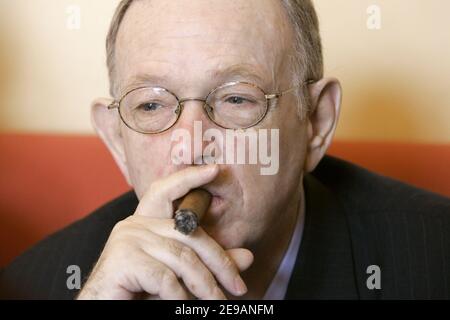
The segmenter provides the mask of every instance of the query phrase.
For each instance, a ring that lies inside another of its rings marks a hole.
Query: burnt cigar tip
[[[198,225],[198,218],[196,214],[192,211],[188,209],[181,209],[176,212],[174,219],[175,221],[175,229],[184,234],[184,235],[188,235],[192,233],[193,231],[197,229]]]

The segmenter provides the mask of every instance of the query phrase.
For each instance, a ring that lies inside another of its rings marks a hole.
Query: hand
[[[148,298],[173,299],[187,299],[193,296],[202,299],[226,299],[220,285],[233,295],[238,296],[245,294],[247,289],[239,273],[249,267],[253,261],[253,254],[248,250],[240,248],[225,250],[200,227],[191,236],[186,236],[174,230],[173,209],[173,201],[182,197],[191,190],[211,182],[218,174],[219,168],[215,165],[211,166],[188,167],[152,184],[141,200],[134,214],[126,219],[116,224],[95,267],[79,295],[77,299],[131,299],[144,296]]]

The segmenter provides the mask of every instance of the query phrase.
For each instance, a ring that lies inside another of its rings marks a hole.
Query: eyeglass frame
[[[145,134],[158,134],[166,132],[175,126],[179,120],[184,109],[184,103],[190,101],[198,101],[203,103],[203,107],[209,119],[216,125],[223,129],[240,130],[244,130],[256,126],[265,119],[269,110],[270,100],[277,99],[299,87],[305,85],[309,85],[317,81],[316,80],[310,79],[301,83],[286,90],[275,93],[267,94],[262,88],[255,84],[244,81],[237,81],[227,82],[215,88],[209,92],[205,98],[180,98],[173,92],[163,87],[155,86],[141,86],[131,89],[122,95],[119,100],[115,100],[107,106],[108,110],[118,109],[119,116],[124,124],[130,129],[138,133]],[[257,122],[249,126],[235,129],[222,126],[212,119],[206,107],[213,109],[207,102],[210,96],[216,92],[216,91],[228,86],[236,85],[241,84],[249,85],[261,91],[264,95],[266,102],[265,111]],[[177,117],[174,123],[167,128],[156,132],[149,132],[141,131],[131,127],[124,119],[120,108],[122,101],[131,93],[137,90],[151,88],[163,90],[173,96],[177,101],[177,105],[175,111]]]

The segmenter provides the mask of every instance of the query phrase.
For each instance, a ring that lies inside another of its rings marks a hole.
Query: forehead
[[[233,72],[248,78],[253,76],[254,80],[272,78],[281,68],[291,45],[292,34],[288,19],[279,0],[136,0],[125,16],[119,31],[116,44],[116,68],[121,86],[131,85],[134,80],[157,78],[159,83],[166,80],[181,86],[183,82],[202,81],[206,78],[213,80],[222,78],[233,77]]]

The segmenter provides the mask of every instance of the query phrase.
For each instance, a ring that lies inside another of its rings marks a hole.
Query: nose
[[[205,131],[216,126],[214,124],[209,118],[205,109],[205,100],[196,98],[188,98],[186,99],[180,100],[181,109],[181,113],[177,123],[172,131],[172,137],[174,142],[172,145],[172,159],[175,164],[193,165],[204,164],[208,161],[204,156],[209,156],[204,153],[206,147],[213,143],[217,143],[214,141],[206,141],[203,139]]]
[[[181,113],[178,122],[178,127],[180,127],[188,129],[193,127],[195,123],[201,123],[203,128],[214,126],[214,123],[210,120],[208,115],[205,110],[206,106],[206,100],[198,98],[188,98],[180,100],[181,109]]]

